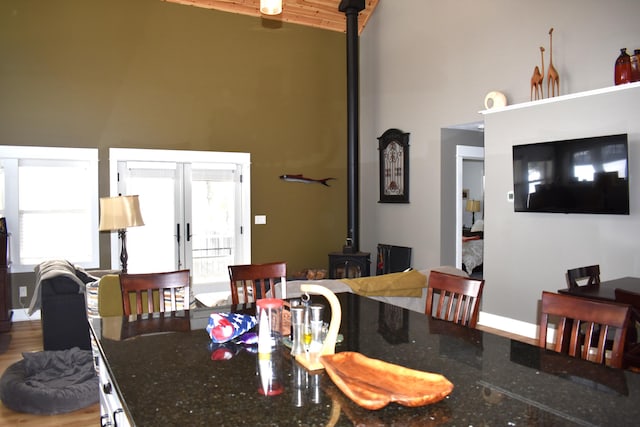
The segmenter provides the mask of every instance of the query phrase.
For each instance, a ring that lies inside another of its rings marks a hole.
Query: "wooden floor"
[[[19,413],[7,408],[0,402],[0,426],[52,427],[82,427],[100,425],[100,412],[99,403],[84,409],[65,414],[48,416]],[[6,368],[15,362],[22,360],[22,352],[42,351],[42,335],[40,321],[26,321],[24,322],[13,322],[11,331],[0,335],[0,372],[4,372]]]

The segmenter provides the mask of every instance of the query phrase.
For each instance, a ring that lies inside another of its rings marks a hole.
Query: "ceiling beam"
[[[285,22],[340,32],[346,32],[346,21],[345,14],[339,11],[340,0],[283,0],[283,11],[280,15],[270,16],[261,14],[259,10],[260,0],[161,0],[168,2],[252,16],[269,20]],[[362,32],[368,20],[378,4],[379,0],[365,0],[365,9],[360,12],[358,18],[358,34]]]

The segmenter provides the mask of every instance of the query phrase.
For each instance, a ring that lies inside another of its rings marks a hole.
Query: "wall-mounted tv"
[[[545,142],[513,146],[514,210],[518,212],[537,212],[629,215],[628,146],[627,133],[575,139]]]

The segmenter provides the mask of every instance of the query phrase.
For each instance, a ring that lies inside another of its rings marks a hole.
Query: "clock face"
[[[400,144],[396,141],[392,141],[383,151],[384,177],[383,191],[385,195],[392,195],[396,196],[404,194],[404,177],[403,173],[404,157],[404,151]]]

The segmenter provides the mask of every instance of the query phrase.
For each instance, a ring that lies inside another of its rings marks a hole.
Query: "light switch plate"
[[[19,296],[20,298],[25,297],[27,297],[27,287],[25,286],[20,286],[19,289]]]
[[[262,225],[266,224],[266,215],[256,215],[254,219],[254,223],[257,225]]]
[[[514,201],[514,192],[512,191],[508,191],[507,194],[507,201],[511,203],[515,202]]]

